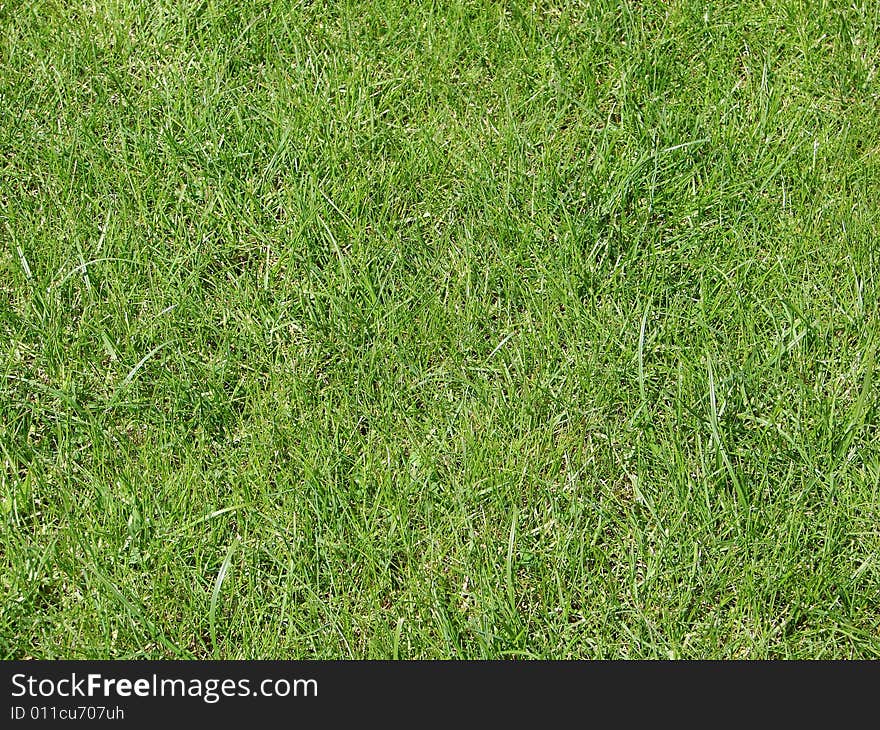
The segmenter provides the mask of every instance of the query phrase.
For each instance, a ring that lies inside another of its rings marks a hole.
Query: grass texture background
[[[878,433],[878,222],[880,186],[880,3],[864,1],[624,2],[185,0],[0,0],[0,654],[4,657],[134,658],[873,657],[880,655],[880,440]]]

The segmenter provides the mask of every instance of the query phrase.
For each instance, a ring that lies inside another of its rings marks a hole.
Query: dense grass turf
[[[880,273],[880,3],[871,1],[659,2],[322,2],[218,0],[0,0],[0,591],[0,653],[6,657],[864,657],[880,656],[880,487],[878,277]]]

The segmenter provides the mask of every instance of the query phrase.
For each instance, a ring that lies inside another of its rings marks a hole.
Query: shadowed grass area
[[[401,2],[0,0],[0,655],[9,658],[872,657],[880,655],[880,488],[878,276],[880,272],[880,5],[874,2]]]

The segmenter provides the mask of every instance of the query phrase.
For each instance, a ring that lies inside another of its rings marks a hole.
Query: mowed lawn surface
[[[877,657],[880,653],[880,363],[878,317],[880,194],[880,3],[864,1],[666,2],[323,2],[215,0],[1,0],[0,13],[0,655],[6,658]]]

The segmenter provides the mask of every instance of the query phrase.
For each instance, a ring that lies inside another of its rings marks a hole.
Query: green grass
[[[832,657],[880,657],[880,241],[880,5],[872,0],[548,2],[298,2],[294,0],[0,0],[0,655],[7,658]]]

